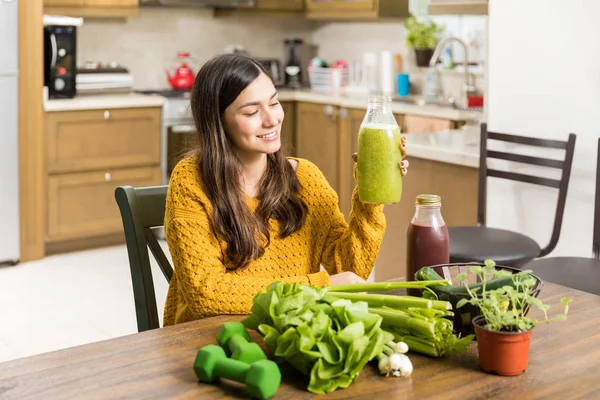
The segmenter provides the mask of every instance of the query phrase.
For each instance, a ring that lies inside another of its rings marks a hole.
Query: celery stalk
[[[451,303],[435,300],[437,307],[433,307],[434,301],[418,297],[408,296],[401,296],[378,294],[345,293],[344,293],[335,292],[329,294],[336,297],[353,301],[363,301],[368,303],[369,307],[388,307],[396,309],[404,309],[412,307],[425,308],[429,309],[434,308],[440,309],[441,306],[446,307],[446,303],[449,307]],[[443,308],[444,310],[450,308]]]
[[[450,283],[446,280],[430,280],[428,281],[417,281],[395,282],[379,282],[371,283],[349,284],[337,285],[328,287],[328,292],[367,292],[388,291],[402,289],[421,289],[432,286],[445,286]]]
[[[387,325],[392,326],[412,332],[428,338],[435,339],[435,323],[422,319],[413,317],[407,313],[400,310],[396,310],[380,308],[369,308],[370,312],[380,315],[382,318],[382,325]]]

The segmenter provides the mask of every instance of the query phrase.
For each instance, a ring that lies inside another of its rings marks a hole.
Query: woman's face
[[[226,108],[224,114],[224,127],[228,136],[233,143],[241,160],[251,160],[262,154],[272,154],[279,150],[281,146],[280,135],[282,122],[284,118],[283,109],[278,100],[276,90],[270,78],[261,72],[254,82],[242,91],[233,103]]]

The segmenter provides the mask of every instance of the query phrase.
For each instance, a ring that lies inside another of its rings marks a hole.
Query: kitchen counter
[[[45,99],[44,104],[44,110],[47,112],[83,110],[100,109],[130,108],[149,107],[162,107],[164,102],[164,98],[160,96],[148,95],[136,93],[125,93],[121,94],[106,94],[90,95],[92,94],[79,95],[71,99]]]
[[[298,89],[296,90],[283,88],[278,90],[280,101],[299,101],[323,104],[326,104],[348,108],[366,109],[368,96],[364,94],[333,94],[316,92],[309,89]],[[467,120],[473,120],[480,121],[483,117],[483,111],[456,109],[449,107],[430,105],[423,105],[402,103],[400,100],[396,101],[392,100],[392,111],[397,114],[406,114],[447,119],[456,121]]]
[[[479,168],[479,155],[480,131],[478,126],[470,127],[466,126],[460,129],[453,129],[436,132],[426,133],[404,134],[407,140],[409,153],[408,158],[413,157],[475,168]]]

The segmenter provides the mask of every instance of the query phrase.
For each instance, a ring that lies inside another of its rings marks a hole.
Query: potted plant
[[[527,369],[530,343],[533,330],[538,323],[543,322],[547,323],[557,320],[566,320],[568,309],[568,304],[572,301],[571,297],[561,299],[561,303],[564,307],[564,312],[549,319],[547,311],[550,307],[531,294],[530,290],[537,281],[529,274],[531,270],[525,270],[514,274],[507,271],[495,269],[495,262],[486,259],[485,266],[473,266],[470,271],[477,276],[481,285],[473,289],[466,287],[470,297],[461,299],[457,304],[457,309],[468,303],[480,308],[481,314],[473,319],[478,347],[480,367],[486,372],[507,376],[521,375]],[[512,279],[512,285],[505,285],[496,289],[486,289],[486,284],[495,279],[503,278],[508,276]],[[533,305],[544,312],[544,317],[541,321],[527,316],[529,310]],[[464,272],[456,277],[456,281],[464,281],[468,276]]]
[[[430,20],[419,21],[412,15],[405,21],[404,25],[406,30],[405,36],[406,48],[414,49],[415,53],[417,66],[422,67],[428,66],[438,41],[438,35],[443,31],[443,27],[438,26],[434,21]]]

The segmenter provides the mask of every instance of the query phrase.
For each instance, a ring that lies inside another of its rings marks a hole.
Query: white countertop
[[[45,97],[44,108],[47,112],[113,108],[146,107],[162,107],[164,100],[163,96],[142,94],[133,92],[120,94],[83,94],[71,99],[49,99]],[[348,95],[342,94],[332,94],[316,92],[306,89],[295,90],[283,88],[279,90],[279,101],[303,101],[349,108],[366,109],[368,96],[357,94]],[[426,116],[454,120],[481,120],[483,113],[479,111],[474,111],[455,109],[448,107],[440,107],[432,105],[423,105],[409,104],[392,101],[392,112],[399,114],[406,114]]]
[[[323,104],[327,104],[349,108],[366,109],[367,103],[368,95],[364,94],[333,94],[316,92],[309,89],[301,89],[297,90],[285,89],[279,89],[279,101],[302,101]],[[456,109],[431,105],[424,105],[408,104],[392,100],[392,112],[399,114],[406,114],[426,116],[454,120],[473,120],[480,121],[483,117],[483,111],[476,111]]]
[[[412,157],[425,159],[476,168],[479,168],[479,151],[480,133],[479,128],[476,126],[459,129],[446,130],[438,132],[426,133],[404,134],[407,140],[408,150],[408,161]]]
[[[49,99],[44,101],[44,110],[48,112],[100,109],[126,108],[149,107],[162,107],[164,102],[164,98],[160,96],[140,94],[138,93],[125,93],[121,94],[103,94],[93,95],[89,94],[83,95],[79,95],[71,99]]]

